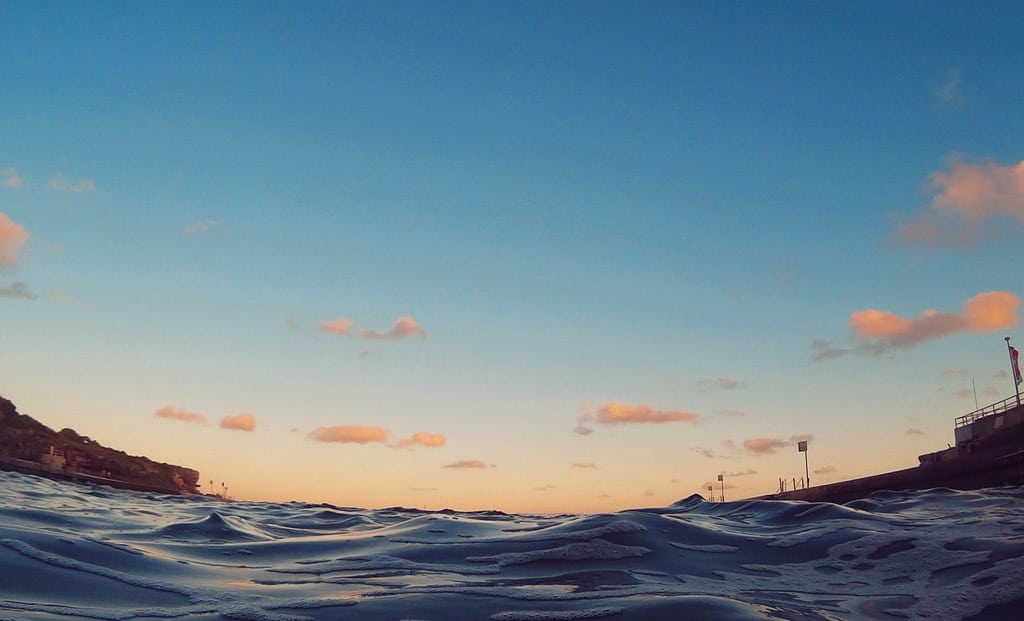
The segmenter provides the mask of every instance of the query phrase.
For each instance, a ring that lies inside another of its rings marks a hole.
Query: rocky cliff
[[[124,452],[106,447],[72,429],[66,429],[56,432],[29,416],[19,413],[11,401],[0,396],[0,461],[21,460],[38,464],[45,462],[56,472],[79,474],[125,483],[124,487],[167,490],[182,493],[197,493],[198,471],[180,466],[155,462],[145,457],[128,455]]]

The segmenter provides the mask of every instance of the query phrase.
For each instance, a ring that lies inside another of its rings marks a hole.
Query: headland
[[[0,396],[0,469],[64,480],[83,482],[139,491],[169,494],[185,494],[198,493],[199,471],[181,466],[156,462],[146,457],[132,456],[122,451],[106,447],[72,429],[64,429],[57,432],[27,415],[19,413],[11,401]]]

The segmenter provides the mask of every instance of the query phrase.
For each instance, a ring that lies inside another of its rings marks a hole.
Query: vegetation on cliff
[[[56,432],[27,415],[19,413],[12,402],[0,396],[0,459],[14,459],[38,463],[44,455],[63,456],[64,470],[143,486],[173,490],[185,493],[197,493],[199,474],[196,470],[175,465],[155,462],[145,457],[127,455],[124,451],[108,448],[86,436],[79,435],[74,429],[66,429]]]

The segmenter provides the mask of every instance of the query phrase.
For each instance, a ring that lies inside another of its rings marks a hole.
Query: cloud
[[[2,183],[5,187],[12,188],[17,188],[21,186],[24,180],[22,176],[20,176],[14,168],[7,168],[0,171],[0,177],[2,177]]]
[[[204,415],[167,405],[155,411],[155,416],[190,423],[203,423],[207,420]]]
[[[392,329],[383,333],[368,329],[360,329],[358,335],[362,338],[374,340],[399,340],[414,336],[425,337],[426,333],[411,316],[402,316],[396,322]]]
[[[944,337],[959,332],[990,332],[1015,326],[1020,322],[1017,310],[1022,302],[1020,298],[1008,292],[992,291],[978,294],[967,301],[959,314],[927,310],[914,319],[907,319],[888,311],[869,309],[855,312],[850,315],[849,323],[855,334],[863,343],[873,346],[872,353],[881,353],[891,348],[908,348],[925,341]]]
[[[960,106],[965,102],[965,98],[961,92],[962,81],[961,78],[961,69],[957,67],[950,71],[946,79],[943,84],[936,88],[934,93],[937,101],[941,104],[948,106]]]
[[[389,433],[385,429],[375,426],[347,425],[345,426],[322,426],[310,432],[309,438],[316,441],[323,442],[354,443],[364,444],[372,442],[386,442]]]
[[[597,469],[598,466],[593,462],[577,462],[572,464],[572,467],[578,469]]]
[[[14,222],[5,214],[0,211],[0,269],[8,268],[12,268],[16,266],[16,257],[21,248],[29,238],[29,234],[25,228]]]
[[[0,298],[21,299],[32,300],[37,299],[37,295],[29,290],[25,282],[14,282],[9,285],[0,285]]]
[[[703,392],[708,392],[720,390],[726,391],[739,389],[744,387],[745,383],[741,381],[726,377],[717,377],[713,378],[708,378],[700,379],[697,383],[699,389]]]
[[[752,438],[743,441],[743,445],[749,453],[757,455],[770,454],[774,454],[776,450],[789,446],[789,442],[781,439],[763,438]]]
[[[255,419],[252,414],[246,413],[226,416],[220,421],[220,427],[226,429],[230,429],[250,432],[255,430],[256,424]]]
[[[716,416],[733,417],[742,417],[746,415],[743,411],[731,409],[719,409],[714,412]]]
[[[192,223],[183,228],[183,234],[190,236],[195,236],[207,233],[220,224],[215,219],[206,219],[208,220]]]
[[[725,474],[726,477],[739,477],[755,475],[758,473],[756,470],[748,469],[743,471],[731,472]]]
[[[921,429],[915,428],[908,428],[905,433],[909,435],[923,435],[923,431]]]
[[[412,317],[404,316],[398,319],[393,327],[386,332],[379,332],[375,330],[361,328],[354,331],[354,323],[349,319],[344,317],[331,321],[320,323],[320,330],[341,336],[355,336],[359,338],[370,340],[399,340],[414,336],[426,337],[425,331]]]
[[[587,426],[583,420],[580,420],[573,430],[576,434],[585,436],[593,433],[593,428]]]
[[[792,436],[787,440],[775,438],[752,438],[743,441],[743,445],[749,454],[757,455],[774,454],[776,450],[796,445],[799,441],[809,441],[814,439],[813,435],[805,434]]]
[[[77,194],[94,191],[96,188],[94,180],[90,178],[82,178],[75,182],[71,182],[64,176],[58,173],[52,176],[49,182],[50,188],[56,191],[63,192],[69,192]]]
[[[596,412],[595,421],[602,424],[653,423],[680,422],[697,423],[701,419],[700,415],[681,411],[660,411],[644,405],[635,406],[616,402],[612,402],[604,405]]]
[[[547,484],[549,485],[537,486],[533,487],[533,490],[536,491],[541,492],[545,492],[556,488],[555,487],[554,485]]]
[[[320,323],[320,329],[325,332],[345,336],[350,335],[353,324],[352,321],[343,317],[332,321],[324,322]]]
[[[812,472],[817,475],[827,474],[836,472],[837,470],[833,465],[827,465],[820,468],[813,470]]]
[[[824,339],[819,338],[812,342],[811,347],[813,352],[812,357],[812,362],[820,362],[839,358],[847,354],[851,350],[836,346]]]
[[[980,165],[964,161],[962,157],[955,156],[949,159],[948,169],[932,173],[928,187],[933,196],[928,206],[899,225],[895,234],[896,240],[909,244],[955,247],[972,247],[986,235],[985,224],[997,218],[1006,217],[1024,226],[1024,161],[1006,166],[990,161]]]
[[[411,438],[400,441],[394,445],[394,448],[404,448],[416,446],[420,446],[434,448],[443,446],[446,442],[445,436],[440,434],[427,432],[416,432]]]
[[[710,449],[705,448],[696,446],[692,446],[694,447],[690,447],[691,452],[694,452],[699,454],[706,458],[714,458],[715,456],[714,452]]]
[[[479,460],[462,460],[443,466],[444,468],[457,469],[482,469],[487,468],[487,465],[483,462]]]

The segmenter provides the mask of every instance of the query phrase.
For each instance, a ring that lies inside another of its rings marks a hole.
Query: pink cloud
[[[374,426],[352,425],[345,426],[332,426],[320,427],[312,431],[309,435],[311,439],[322,442],[355,443],[364,444],[372,442],[386,442],[388,435],[388,431],[382,428]]]
[[[319,325],[321,330],[330,333],[346,336],[350,335],[353,324],[352,321],[343,317],[333,321],[323,322]]]
[[[791,442],[786,440],[769,438],[752,438],[743,441],[743,445],[749,453],[757,455],[770,454],[774,454],[776,450],[790,446]]]
[[[249,432],[254,431],[256,426],[255,419],[252,414],[247,413],[244,413],[232,416],[226,416],[221,420],[220,427],[226,429],[240,430]]]
[[[957,155],[949,159],[948,170],[934,172],[927,187],[934,195],[927,210],[917,214],[898,228],[896,237],[904,242],[916,244],[968,246],[977,242],[982,232],[985,222],[998,217],[1009,217],[1024,226],[1024,161],[1004,166],[991,161],[984,164],[972,164]]]
[[[426,432],[418,432],[408,439],[399,441],[394,447],[397,448],[404,448],[416,446],[420,446],[434,448],[443,446],[446,442],[445,436],[441,434]]]
[[[0,174],[3,178],[2,182],[5,187],[12,188],[17,188],[21,186],[24,180],[22,176],[20,176],[14,168],[7,168],[0,172]]]
[[[29,238],[29,234],[24,227],[14,222],[5,214],[0,211],[0,269],[9,268],[16,266],[16,257],[21,248]]]
[[[458,469],[482,469],[487,468],[487,464],[479,460],[462,460],[446,465],[443,468]]]
[[[598,411],[596,417],[597,422],[604,424],[649,423],[684,422],[695,423],[699,422],[701,417],[696,414],[679,411],[661,411],[643,405],[633,406],[616,402],[612,402],[601,407]]]
[[[883,350],[887,348],[907,348],[924,341],[943,337],[959,332],[990,332],[1015,326],[1020,322],[1017,310],[1022,302],[1020,298],[1008,292],[994,291],[978,294],[967,301],[959,314],[932,310],[926,310],[916,318],[906,319],[892,312],[869,309],[852,313],[849,322],[857,337],[878,346]]]
[[[155,416],[190,423],[202,423],[206,421],[206,417],[200,414],[192,412],[179,408],[168,405],[155,411]]]
[[[411,316],[403,316],[398,319],[392,329],[383,333],[368,329],[361,329],[358,335],[362,338],[376,340],[398,340],[414,336],[425,337],[426,333]]]

